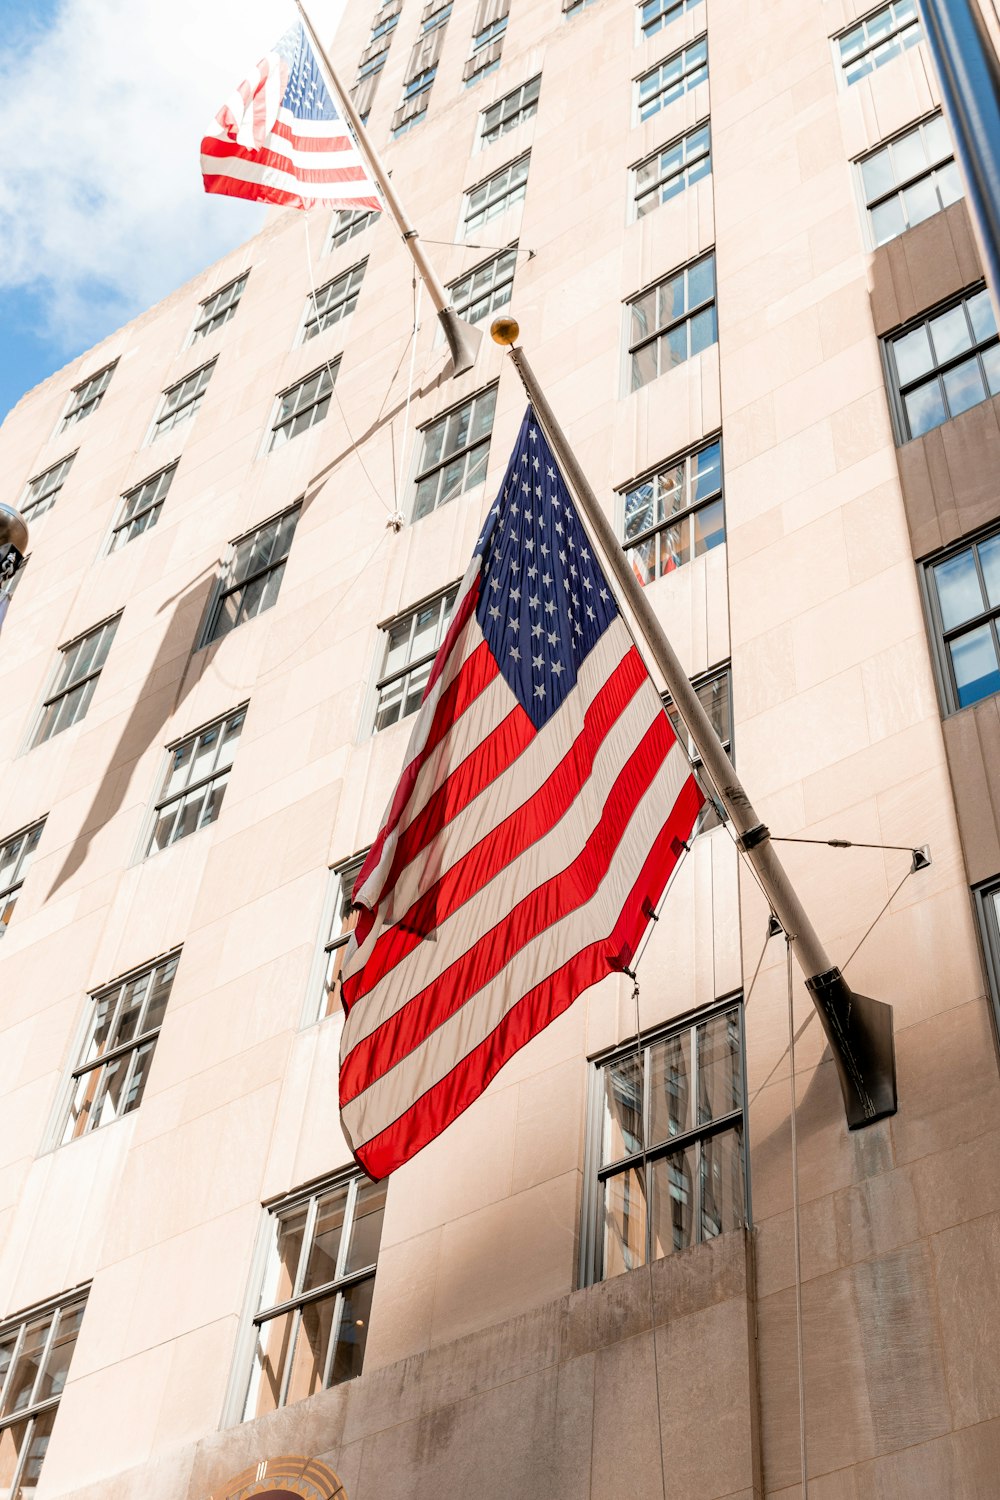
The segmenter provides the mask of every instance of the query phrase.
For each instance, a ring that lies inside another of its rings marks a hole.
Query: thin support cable
[[[769,927],[766,931],[763,945],[749,986],[744,996],[744,1011],[747,1008],[766,953],[768,944],[771,938],[772,934]]]
[[[800,1463],[802,1500],[808,1500],[808,1474],[802,1301],[801,1280],[801,1244],[797,1154],[797,1130],[794,1017],[792,954],[792,940],[786,937],[787,997],[788,1002],[791,1154],[796,1330]]]
[[[873,849],[887,851],[904,852],[912,854],[917,852],[916,846],[909,845],[903,846],[850,840],[834,838],[828,839],[819,839],[791,836],[782,836],[771,834],[771,842],[780,842],[818,845],[836,848],[844,848]]]
[[[911,866],[906,872],[895,888],[846,961],[840,966],[842,972],[846,969],[885,913],[906,881],[914,871]]]
[[[365,464],[360,448],[353,438],[337,388],[336,373],[329,358],[324,363],[330,378],[332,392],[335,399],[351,446],[373,493],[385,510],[391,514],[391,509],[383,498],[375,484]],[[304,213],[305,232],[308,272],[314,310],[318,313],[317,296],[311,251],[309,213],[308,208]]]
[[[413,282],[413,294],[414,298],[411,354],[401,437],[399,470],[404,482],[408,471],[408,463],[409,417],[414,385],[421,298],[423,287],[414,275]],[[396,500],[396,510],[401,519],[402,509],[399,492],[397,487]]]
[[[646,1192],[648,1252],[646,1256],[647,1277],[658,1435],[662,1500],[666,1500],[665,1467],[660,1389],[657,1353],[655,1308],[652,1267],[652,1225],[650,1217],[650,1200],[645,1123],[644,1074],[639,1005],[640,990],[638,978],[634,977],[632,997],[634,1005],[636,1052],[639,1092],[639,1130]]]

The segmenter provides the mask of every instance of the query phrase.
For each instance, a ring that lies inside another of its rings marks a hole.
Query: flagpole
[[[556,458],[577,499],[593,543],[616,580],[695,747],[738,836],[739,847],[749,861],[793,948],[835,1057],[850,1129],[867,1125],[896,1112],[895,1063],[891,1005],[852,992],[839,970],[831,961],[771,843],[770,832],[760,820],[722,744],[665,633],[567,439],[521,347],[515,344],[520,331],[514,318],[499,317],[490,328],[495,342],[505,345]]]
[[[453,363],[452,375],[462,374],[472,368],[482,337],[481,331],[460,318],[449,302],[447,293],[428,258],[418,232],[412,224],[381,160],[368,138],[364,126],[327,53],[318,36],[302,0],[294,0],[314,47],[324,66],[340,107],[350,127],[371,174],[382,194],[388,211],[426,287],[447,340]]]

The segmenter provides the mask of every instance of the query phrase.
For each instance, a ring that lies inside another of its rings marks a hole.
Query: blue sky
[[[197,148],[206,123],[293,18],[291,0],[69,0],[0,0],[0,94],[4,99],[4,163],[0,178],[0,419],[27,390],[256,232],[263,221],[262,207],[203,194]],[[312,0],[311,14],[329,36],[340,0]]]

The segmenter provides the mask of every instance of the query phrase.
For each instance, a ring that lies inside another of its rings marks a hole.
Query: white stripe
[[[433,931],[432,939],[419,942],[374,988],[355,1003],[344,1025],[343,1056],[439,977],[480,939],[508,916],[523,898],[566,870],[581,853],[603,813],[606,799],[622,768],[653,721],[664,711],[651,682],[648,694],[640,689],[610,730],[594,757],[592,773],[557,824],[484,883],[476,894],[455,910]],[[487,805],[456,819],[434,844],[414,861],[410,887],[432,884],[437,872],[454,864],[452,843],[473,847],[481,835],[501,819],[490,817],[492,795],[480,800]],[[569,715],[560,715],[566,726],[557,742],[550,741],[549,765],[553,765],[567,752],[577,726],[569,723]],[[395,903],[395,889],[377,924],[384,933],[409,910],[410,902]],[[683,754],[676,745],[666,760],[678,752],[672,771],[676,786],[670,807],[690,769]],[[419,877],[430,866],[423,882]]]
[[[343,119],[339,116],[332,120],[311,120],[298,117],[285,107],[280,105],[275,118],[287,126],[296,134],[303,137],[334,138],[352,139]]]
[[[474,1004],[467,1002],[408,1056],[343,1109],[342,1116],[355,1150],[388,1127],[483,1041],[529,990],[589,945],[610,933],[664,822],[664,808],[674,806],[678,790],[673,750],[637,807],[616,856],[592,900],[542,932],[515,954],[500,975],[476,995]]]
[[[292,163],[293,168],[303,168],[310,171],[328,171],[332,173],[349,168],[356,169],[365,166],[355,151],[323,152],[299,151],[282,137],[270,135],[264,147]],[[217,127],[208,134],[222,141],[230,141],[221,128]],[[243,158],[225,157],[217,160],[236,161]],[[252,145],[244,149],[257,150]],[[371,189],[370,180],[366,178]]]

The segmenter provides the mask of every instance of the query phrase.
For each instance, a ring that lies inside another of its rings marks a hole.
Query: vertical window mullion
[[[340,1330],[344,1315],[345,1297],[343,1292],[339,1292],[336,1297],[330,1329],[330,1335],[322,1372],[322,1389],[328,1389],[332,1381],[333,1365],[339,1340]]]

